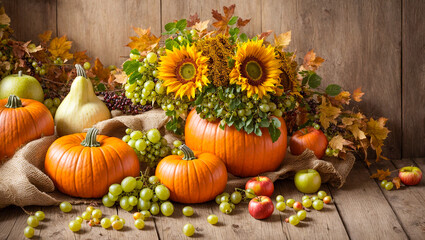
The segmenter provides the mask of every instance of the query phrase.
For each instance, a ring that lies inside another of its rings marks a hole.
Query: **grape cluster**
[[[227,214],[231,214],[234,209],[235,209],[237,204],[238,204],[243,200],[244,200],[256,197],[255,196],[252,189],[249,189],[245,191],[240,189],[236,189],[232,194],[225,192],[217,196],[216,195],[215,201],[219,206],[219,210],[223,213]],[[213,219],[211,220],[218,220],[214,217],[212,217]],[[215,224],[213,223],[212,223],[209,221],[211,224]]]
[[[109,91],[105,92],[99,92],[99,95],[103,96],[103,101],[106,105],[110,111],[115,110],[119,110],[123,112],[125,114],[130,114],[135,115],[149,110],[153,108],[152,107],[151,105],[147,105],[143,106],[133,104],[131,100],[126,97],[124,92],[122,93],[112,91]]]
[[[48,98],[44,100],[44,105],[48,108],[54,118],[57,109],[59,106],[61,102],[60,98],[56,97],[54,98]]]
[[[145,162],[151,167],[155,167],[160,159],[164,157],[169,155],[171,150],[168,146],[168,143],[166,139],[162,137],[158,129],[150,129],[149,131],[145,132],[129,129],[126,129],[126,135],[121,139],[134,149],[138,156],[140,161]]]
[[[32,238],[34,235],[34,228],[38,227],[39,226],[39,222],[45,219],[45,213],[41,211],[37,211],[34,215],[32,215],[27,218],[27,222],[28,226],[24,229],[24,236],[28,238]]]
[[[392,190],[394,186],[393,182],[389,181],[388,181],[384,179],[384,180],[381,181],[380,186],[388,191]]]
[[[121,184],[112,184],[109,188],[109,192],[101,199],[105,207],[112,207],[117,201],[121,208],[127,211],[131,211],[136,207],[145,217],[149,217],[151,214],[156,216],[160,212],[165,216],[169,216],[173,214],[174,210],[173,204],[169,201],[170,193],[169,189],[165,186],[159,183],[159,179],[155,176],[147,177],[143,175],[136,178],[132,177],[127,177],[122,180]],[[136,212],[133,217],[137,220],[136,215],[139,216]]]

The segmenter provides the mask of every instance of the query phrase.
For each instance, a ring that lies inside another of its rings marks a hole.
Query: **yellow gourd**
[[[85,72],[81,65],[77,64],[76,63],[77,75],[71,86],[70,91],[58,108],[55,115],[55,122],[58,135],[61,136],[77,133],[81,133],[85,128],[89,128],[101,121],[111,118],[111,113],[105,104],[95,95],[91,81],[87,79]]]

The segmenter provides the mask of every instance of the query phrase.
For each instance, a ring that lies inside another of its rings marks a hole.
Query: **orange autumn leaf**
[[[200,22],[200,20],[197,13],[193,14],[195,15],[190,15],[189,20],[187,22],[187,27],[191,27]]]
[[[344,104],[348,105],[350,100],[350,93],[347,91],[341,91],[338,95],[334,97],[334,99],[342,104]]]
[[[271,35],[272,31],[273,30],[269,30],[265,32],[260,33],[262,34],[257,35],[257,38],[258,40],[265,39],[270,35]]]
[[[41,42],[46,43],[49,41],[50,41],[52,33],[52,31],[50,30],[48,30],[43,33],[38,35],[39,38]]]
[[[279,34],[279,36],[278,37],[275,33],[274,38],[274,47],[281,49],[282,49],[286,48],[289,44],[291,40],[291,31],[287,31],[289,32]]]
[[[377,162],[381,158],[388,159],[382,156],[381,156],[383,143],[386,138],[387,138],[388,134],[390,131],[385,126],[387,119],[382,117],[377,120],[377,121],[372,118],[370,118],[370,119],[367,123],[366,133],[371,137],[370,142],[371,146],[376,152],[377,156],[376,160]]]
[[[395,185],[396,189],[399,189],[400,188],[400,184],[401,180],[399,177],[394,177],[392,180],[393,184]]]
[[[77,64],[82,64],[86,62],[89,62],[91,58],[90,57],[86,55],[87,50],[82,51],[76,52],[74,54],[74,60],[75,58],[74,63]]]
[[[344,146],[348,146],[353,144],[352,142],[345,139],[340,135],[336,135],[338,136],[334,136],[329,142],[329,146],[333,149],[337,149],[341,151],[341,152],[345,152],[344,147]]]
[[[361,140],[366,138],[365,132],[360,129],[358,124],[354,124],[346,128],[352,133],[355,138]]]
[[[140,53],[151,50],[157,46],[160,40],[161,39],[157,37],[151,33],[151,28],[145,29],[144,29],[133,27],[134,30],[138,36],[134,36],[130,37],[132,41],[126,45],[132,49],[137,49]]]
[[[328,104],[325,97],[322,97],[322,103],[319,107],[320,111],[320,121],[322,126],[326,129],[329,127],[330,123],[336,124],[337,123],[336,119],[339,115],[341,113],[341,109],[333,106],[330,104]]]
[[[359,102],[363,99],[360,98],[365,94],[361,91],[361,87],[358,88],[353,91],[352,98],[355,100],[353,101]]]
[[[234,13],[235,8],[235,4],[232,5],[228,7],[224,6],[223,8],[224,14],[224,16],[216,10],[212,9],[212,14],[213,18],[217,20],[217,21],[213,23],[213,26],[217,28],[218,29],[217,31],[218,33],[227,34],[229,29],[228,23],[229,21],[232,17]]]
[[[52,39],[48,48],[48,50],[52,55],[54,58],[58,58],[59,57],[64,60],[68,60],[73,58],[73,54],[72,54],[68,51],[70,50],[72,46],[72,42],[71,41],[67,41],[67,39],[66,35],[65,35],[60,38],[55,37],[57,38]]]
[[[316,71],[325,60],[323,58],[316,56],[316,52],[315,54],[313,50],[310,50],[305,56],[304,58],[303,65],[305,69],[313,71]]]
[[[378,168],[377,172],[371,175],[370,178],[379,178],[377,179],[381,181],[383,180],[387,177],[391,175],[391,173],[388,168],[386,171],[379,169]]]
[[[239,18],[237,22],[237,27],[241,28],[241,27],[245,26],[249,23],[251,19],[247,19],[243,20],[242,18]]]
[[[96,58],[94,67],[91,69],[93,74],[97,76],[101,82],[102,81],[107,82],[108,79],[110,74],[110,70],[108,68],[104,68],[104,66],[98,58]]]

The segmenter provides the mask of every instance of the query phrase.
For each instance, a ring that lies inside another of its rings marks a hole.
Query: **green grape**
[[[307,200],[305,199],[309,199],[311,198],[307,195],[305,195],[302,197],[302,201]]]
[[[134,190],[137,184],[136,179],[133,177],[129,176],[129,177],[124,178],[121,183],[122,188],[124,192],[130,192]]]
[[[130,196],[128,200],[130,205],[132,206],[136,206],[138,203],[138,199],[134,196]]]
[[[143,151],[145,150],[147,146],[145,141],[142,139],[138,139],[135,143],[135,148],[139,151]]]
[[[323,201],[321,200],[315,200],[312,205],[315,210],[322,210],[324,205]]]
[[[109,188],[109,193],[110,193],[115,196],[117,196],[121,194],[122,192],[122,188],[120,184],[112,184]]]
[[[270,109],[269,105],[265,104],[263,104],[259,106],[259,109],[263,112],[269,112],[270,110]]]
[[[35,69],[38,65],[38,63],[34,61],[33,63],[32,61],[32,65]]]
[[[110,219],[108,218],[104,218],[101,220],[101,224],[102,228],[106,229],[110,227],[112,223]]]
[[[177,148],[181,146],[182,144],[182,142],[178,140],[175,140],[173,143],[174,147]]]
[[[229,202],[229,197],[227,196],[222,196],[221,198],[221,202]]]
[[[83,223],[84,219],[82,217],[78,216],[74,219],[77,221],[81,223]]]
[[[110,217],[110,221],[112,222],[117,221],[121,218],[117,215],[113,215]]]
[[[320,128],[320,125],[316,123],[312,125],[314,126],[313,127],[317,130],[321,129]]]
[[[193,215],[194,213],[194,211],[192,207],[188,206],[187,206],[183,208],[182,211],[183,215],[188,217]]]
[[[283,211],[286,209],[286,205],[284,201],[279,201],[278,203],[277,201],[276,208],[276,209],[282,212]]]
[[[54,98],[53,101],[53,103],[55,107],[59,107],[59,106],[61,102],[59,98]]]
[[[126,136],[123,136],[122,141],[126,142],[127,144],[131,139],[132,138],[128,135],[124,135]]]
[[[150,184],[154,184],[159,183],[159,178],[156,176],[150,176],[148,180]]]
[[[242,198],[242,196],[240,192],[236,191],[232,193],[230,197],[231,202],[234,204],[239,204],[241,202]]]
[[[94,218],[98,218],[98,219],[102,217],[102,211],[99,209],[94,209],[92,212],[92,217]]]
[[[128,212],[129,212],[133,210],[134,206],[129,205],[126,209],[123,209]]]
[[[295,200],[293,199],[289,199],[286,201],[286,205],[291,208],[292,208],[294,203],[295,203]]]
[[[157,55],[153,52],[149,52],[146,57],[147,61],[150,63],[155,63],[157,60]]]
[[[381,187],[384,188],[385,188],[385,184],[386,185],[388,181],[386,180],[382,180],[380,184]]]
[[[130,59],[135,60],[141,59],[139,58],[142,57],[138,54],[136,54],[130,53],[129,57],[130,55]]]
[[[211,225],[215,225],[218,221],[218,219],[217,215],[211,214],[213,215],[209,215],[207,218],[208,223],[213,224]]]
[[[290,224],[295,226],[295,225],[299,224],[300,220],[297,215],[293,215],[289,217],[289,222]]]
[[[91,66],[90,62],[85,62],[83,65],[83,66],[85,70],[89,70]]]
[[[327,197],[327,193],[324,191],[319,191],[317,194],[318,198],[321,199],[323,199],[326,195]]]
[[[394,185],[392,182],[387,182],[385,185],[385,189],[388,191],[392,190]]]
[[[141,219],[136,219],[134,224],[136,228],[140,230],[144,228],[145,224],[143,220]]]
[[[44,102],[44,104],[49,110],[52,106],[53,108],[53,100],[48,98],[49,99],[45,99]]]
[[[42,211],[36,211],[38,212],[34,212],[36,213],[34,214],[36,218],[40,221],[44,220],[45,218],[45,213]]]
[[[168,201],[165,202],[160,205],[161,212],[164,216],[168,216],[172,215],[174,211],[174,207],[172,203]]]
[[[128,196],[125,196],[121,197],[120,201],[120,205],[122,209],[125,209],[129,207],[130,205],[128,201]]]
[[[139,199],[138,203],[137,204],[139,210],[149,210],[151,206],[151,202],[148,200]]]
[[[33,227],[29,226],[27,226],[24,230],[24,236],[27,238],[32,238],[34,236],[34,232],[35,232]]]
[[[325,152],[326,155],[328,156],[332,156],[333,154],[333,150],[331,148],[327,148]]]
[[[143,188],[143,182],[141,180],[137,180],[136,186],[136,190],[139,190]]]
[[[117,230],[121,230],[122,229],[124,225],[122,221],[118,220],[116,220],[112,222],[112,225],[113,229]]]
[[[170,195],[170,192],[168,188],[163,185],[158,185],[155,189],[155,193],[160,200],[164,201],[168,199]]]
[[[141,213],[144,217],[144,219],[148,218],[152,215],[151,214],[149,211],[145,210],[144,210],[142,211],[141,212]]]
[[[160,141],[161,137],[161,135],[159,131],[157,130],[159,129],[152,129],[147,132],[147,137],[150,142],[154,143],[158,143]]]
[[[151,200],[154,194],[152,190],[149,188],[143,188],[140,193],[140,198],[147,201]]]
[[[91,213],[86,211],[84,211],[81,216],[84,220],[90,220],[91,216]]]
[[[183,230],[182,230],[185,235],[189,237],[193,236],[195,232],[195,228],[192,224],[188,223],[184,225]]]
[[[151,204],[150,210],[149,210],[152,215],[156,215],[159,214],[160,210],[159,204],[156,202],[155,202]]]
[[[301,210],[297,212],[297,216],[301,222],[302,221],[306,218],[306,211],[305,210]]]
[[[227,202],[222,202],[219,207],[220,211],[224,213],[229,214],[232,212],[232,209],[229,203]]]
[[[149,80],[150,81],[146,81],[144,84],[144,88],[147,90],[153,90],[155,87],[155,83],[153,81]]]
[[[282,117],[283,115],[283,114],[282,110],[278,109],[277,109],[273,111],[273,115],[277,117]]]
[[[112,201],[109,197],[108,195],[104,195],[102,198],[102,202],[104,206],[108,207],[112,207],[114,205],[115,201]]]
[[[135,148],[135,144],[137,142],[133,139],[130,139],[127,143],[130,147],[134,149]]]
[[[70,222],[68,226],[70,230],[74,232],[78,232],[81,228],[81,223],[75,220],[74,220]]]
[[[276,201],[279,202],[284,202],[285,199],[284,198],[282,195],[278,195],[276,198]]]
[[[141,137],[142,139],[143,133],[140,131],[132,131],[130,135],[131,139],[136,140],[140,139]]]
[[[72,205],[68,202],[63,202],[60,204],[60,208],[62,212],[66,212],[66,213],[71,211],[72,209]]]
[[[109,200],[114,202],[118,200],[118,196],[113,195],[112,193],[108,192],[108,195],[107,193]]]
[[[217,197],[216,195],[215,201],[217,204],[221,204],[221,199],[222,195],[218,195]]]
[[[246,195],[247,198],[251,199],[255,197],[256,196],[254,191],[250,188],[245,191]]]
[[[312,201],[309,197],[308,199],[304,199],[302,202],[302,205],[307,208],[310,208],[312,205]]]
[[[312,196],[311,199],[312,203],[313,202],[317,200],[318,200],[320,199],[316,196]]]
[[[27,224],[32,227],[37,227],[39,224],[39,219],[38,221],[37,217],[33,216],[29,216],[27,219]]]

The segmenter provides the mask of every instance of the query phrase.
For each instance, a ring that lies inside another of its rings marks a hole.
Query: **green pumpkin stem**
[[[18,72],[18,77],[22,77],[22,70],[21,70],[19,71]]]
[[[183,160],[192,160],[196,159],[196,158],[193,151],[186,145],[185,144],[181,144],[183,145],[179,146],[179,149],[183,151],[184,155]]]
[[[100,147],[100,143],[96,140],[96,138],[98,134],[99,130],[93,127],[89,129],[86,135],[86,137],[81,143],[82,146],[87,147]]]
[[[8,99],[8,101],[6,105],[5,106],[5,107],[10,108],[17,108],[22,107],[22,103],[19,97],[15,95],[10,95]]]
[[[77,72],[77,76],[81,76],[85,78],[87,78],[86,72],[85,71],[83,67],[79,64],[75,64],[75,65]]]

